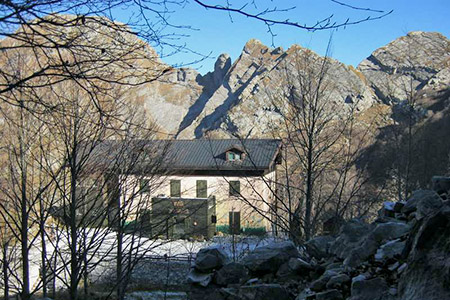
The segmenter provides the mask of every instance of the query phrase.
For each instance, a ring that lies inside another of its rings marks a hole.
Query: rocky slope
[[[414,192],[411,198],[404,202],[386,202],[373,223],[369,224],[359,219],[351,220],[344,224],[337,235],[319,236],[298,247],[290,242],[280,242],[261,247],[251,252],[239,262],[231,262],[219,248],[208,248],[200,250],[188,279],[193,284],[189,295],[190,299],[247,300],[281,299],[312,300],[437,300],[450,298],[450,287],[449,283],[450,259],[449,253],[450,241],[450,177],[433,177],[433,190],[419,190]]]
[[[282,93],[282,85],[293,79],[297,62],[299,56],[309,56],[309,60],[317,64],[317,69],[321,68],[320,56],[296,44],[285,51],[280,48],[272,49],[255,40],[250,40],[245,46],[240,57],[228,68],[216,68],[223,64],[224,56],[219,57],[215,71],[201,78],[204,86],[209,86],[208,93],[203,93],[191,110],[197,113],[186,115],[177,133],[177,137],[190,138],[200,138],[205,131],[213,131],[220,135],[235,134],[260,137],[270,135],[270,126],[279,116],[273,106],[273,99]],[[391,105],[400,103],[414,95],[445,90],[449,87],[450,44],[447,38],[438,33],[412,32],[375,51],[355,69],[331,59],[327,71],[327,98],[341,104],[343,111],[348,104],[357,103],[358,111],[363,112],[368,108],[383,103]],[[231,62],[227,59],[228,67]]]

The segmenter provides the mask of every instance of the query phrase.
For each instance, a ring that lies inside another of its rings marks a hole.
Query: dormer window
[[[238,145],[234,145],[227,149],[225,154],[226,156],[226,160],[229,161],[233,162],[242,161],[245,157],[245,153],[243,149],[239,146]]]
[[[227,160],[230,161],[240,161],[241,159],[241,153],[237,153],[232,151],[229,151],[227,154]]]

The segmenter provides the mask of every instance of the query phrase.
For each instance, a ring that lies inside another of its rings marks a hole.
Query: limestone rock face
[[[306,68],[311,68],[316,77],[323,64],[324,58],[305,48],[295,45],[286,50],[279,48],[273,49],[256,40],[250,40],[244,47],[240,57],[232,64],[227,54],[220,55],[216,63],[214,72],[198,77],[197,81],[201,86],[202,92],[189,110],[176,135],[181,138],[198,138],[209,132],[216,137],[227,137],[231,135],[238,135],[246,137],[272,137],[274,128],[281,117],[279,109],[274,102],[286,93],[286,87],[295,86],[295,75],[298,69],[304,75]],[[420,32],[413,32],[375,51],[355,69],[332,59],[328,59],[327,72],[325,79],[326,90],[323,97],[334,104],[334,108],[338,111],[346,112],[350,107],[355,106],[357,111],[362,114],[382,102],[389,104],[404,101],[411,92],[419,92],[420,98],[447,89],[450,84],[450,44],[447,38],[438,33]],[[298,65],[299,58],[308,57],[308,64]]]
[[[191,124],[180,131],[179,136],[184,138],[201,137],[205,131],[222,132],[226,134],[238,134],[242,136],[251,136],[262,137],[271,135],[271,128],[281,116],[274,106],[274,99],[283,95],[283,89],[297,81],[294,74],[302,72],[303,65],[297,61],[306,59],[303,64],[312,64],[316,76],[323,64],[324,58],[313,52],[298,45],[294,45],[285,51],[281,48],[273,49],[264,45],[260,41],[250,40],[244,47],[240,56],[229,69],[225,65],[229,62],[225,57],[219,57],[214,73],[220,79],[224,69],[228,71],[223,80],[222,85],[218,87],[206,103],[202,112]],[[327,59],[326,93],[322,97],[337,104],[343,111],[351,104],[355,104],[359,110],[363,110],[378,101],[371,88],[367,85],[363,75],[358,71],[333,59]],[[225,64],[224,68],[217,67]]]
[[[224,79],[226,74],[230,68],[231,66],[231,59],[228,54],[221,54],[218,58],[215,64],[214,69],[214,83],[216,87],[220,86],[222,83]]]
[[[407,99],[409,93],[419,90],[424,86],[428,84],[435,85],[449,84],[448,77],[448,72],[439,73],[449,67],[450,63],[450,43],[448,39],[439,33],[431,32],[423,32],[417,31],[408,34],[391,42],[387,45],[376,50],[366,59],[360,63],[357,69],[364,75],[377,94],[380,99],[386,102],[393,102]]]
[[[450,45],[448,39],[439,33],[413,32],[375,51],[355,69],[331,58],[325,59],[312,51],[295,44],[286,50],[280,47],[273,49],[254,39],[247,42],[237,60],[233,62],[227,53],[219,55],[212,71],[204,75],[199,74],[196,70],[184,67],[178,68],[172,67],[162,61],[152,47],[133,35],[125,34],[123,38],[132,45],[136,44],[141,45],[143,50],[138,54],[146,59],[136,59],[132,65],[126,64],[118,66],[114,65],[114,70],[104,70],[96,68],[95,72],[107,71],[110,76],[123,74],[135,85],[120,91],[121,97],[136,105],[146,119],[155,123],[163,137],[172,136],[179,138],[199,138],[205,136],[205,132],[209,132],[211,137],[226,137],[233,135],[257,138],[272,137],[278,123],[281,119],[280,103],[274,103],[280,100],[287,102],[286,89],[299,92],[297,74],[312,74],[317,77],[326,60],[326,75],[323,82],[326,87],[322,97],[332,104],[335,111],[344,113],[354,106],[358,113],[371,115],[370,109],[381,105],[382,101],[389,103],[403,100],[407,97],[408,87],[427,99],[437,93],[443,97],[450,84]],[[106,51],[116,49],[120,37],[114,38],[100,34],[104,31],[100,28],[94,31],[87,28],[82,30],[87,42]],[[16,41],[6,38],[0,41],[5,46],[15,46]],[[72,35],[72,28],[67,28],[64,34]],[[4,56],[0,58],[0,66],[5,67],[5,61],[1,61]],[[33,56],[32,52],[25,52],[20,54]],[[90,55],[97,55],[101,58],[102,53],[90,53]],[[30,72],[37,71],[29,65]],[[89,59],[86,65],[92,69]]]

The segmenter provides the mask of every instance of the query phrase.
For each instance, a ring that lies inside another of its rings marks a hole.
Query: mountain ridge
[[[283,87],[288,83],[298,56],[306,56],[319,68],[325,57],[299,45],[292,45],[288,49],[268,47],[256,39],[250,39],[244,46],[240,55],[233,63],[228,54],[221,54],[217,59],[213,70],[203,75],[191,68],[174,68],[163,62],[149,45],[141,41],[150,57],[148,61],[141,59],[134,62],[136,68],[142,67],[143,76],[154,65],[158,79],[145,82],[127,90],[123,96],[141,106],[147,118],[156,123],[163,135],[178,138],[203,138],[206,132],[219,137],[231,136],[258,137],[266,137],[270,135],[269,121],[279,119],[271,99],[281,96]],[[445,89],[450,84],[450,44],[448,39],[440,33],[416,31],[399,38],[375,50],[355,68],[327,56],[327,85],[332,87],[326,96],[346,110],[350,105],[356,106],[356,112],[361,113],[374,105],[384,104],[394,106],[420,91]],[[113,47],[109,50],[107,45],[102,46],[102,38],[106,44],[111,37],[101,35],[98,24],[93,32],[89,33],[90,27],[76,29],[86,25],[77,24],[67,29],[68,33],[75,32],[87,32],[90,40],[103,50],[97,54],[101,58],[105,46],[107,51],[116,51]],[[134,40],[138,38],[122,28],[121,34],[127,35],[126,39]],[[51,18],[66,18],[70,20],[70,16],[51,16]],[[0,41],[3,45],[10,42],[7,37]],[[134,76],[134,71],[124,70]],[[117,67],[126,68],[126,64]]]

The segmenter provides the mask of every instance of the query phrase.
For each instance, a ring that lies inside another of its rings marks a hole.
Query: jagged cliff
[[[181,127],[178,136],[186,138],[201,137],[204,131],[215,131],[224,134],[238,134],[242,136],[265,136],[270,134],[268,127],[269,119],[280,117],[272,108],[272,98],[278,96],[277,91],[280,90],[287,77],[294,72],[296,61],[300,55],[306,55],[320,67],[320,56],[309,50],[295,45],[284,51],[280,48],[272,49],[255,40],[250,40],[245,46],[241,55],[224,76],[222,82],[217,88],[207,102],[202,111],[187,127]],[[335,60],[330,60],[327,72],[327,85],[333,85],[327,97],[345,106],[345,104],[354,102],[359,98],[358,107],[362,110],[370,106],[377,101],[376,96],[366,83],[364,77],[358,71]]]
[[[213,71],[203,76],[190,69],[175,69],[167,81],[160,81],[139,88],[138,94],[145,98],[144,105],[148,110],[149,115],[167,132],[175,135],[179,138],[201,138],[207,130],[217,136],[235,135],[261,137],[270,135],[269,123],[280,116],[272,109],[271,99],[276,96],[288,73],[292,74],[296,58],[307,53],[315,62],[323,58],[311,51],[295,44],[285,51],[281,48],[272,49],[255,40],[249,40],[238,58],[233,64],[227,54],[220,55]],[[384,105],[394,106],[414,95],[428,96],[448,88],[450,81],[450,44],[448,39],[439,33],[413,32],[376,50],[355,69],[330,58],[327,73],[327,86],[332,86],[327,97],[342,105],[343,111],[348,104],[357,103],[357,110],[362,114],[371,107]]]

